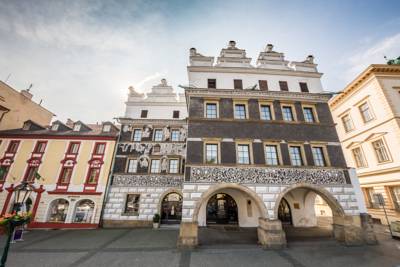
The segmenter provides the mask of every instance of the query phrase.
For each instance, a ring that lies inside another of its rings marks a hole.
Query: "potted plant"
[[[153,220],[153,228],[155,229],[159,228],[160,222],[161,217],[160,216],[157,212],[155,215],[154,213]]]

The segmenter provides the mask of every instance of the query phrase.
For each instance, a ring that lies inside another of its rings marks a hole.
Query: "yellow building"
[[[390,221],[400,220],[400,65],[370,65],[339,94],[330,100],[330,106],[348,165],[356,168],[360,183],[363,190],[369,213],[383,223],[387,224],[382,207],[379,203],[378,194],[382,195]]]
[[[24,122],[28,120],[31,120],[41,125],[49,125],[51,121],[54,114],[32,100],[33,95],[27,90],[22,90],[19,92],[14,89],[5,83],[0,80],[0,130],[15,129],[22,127]]]
[[[13,210],[14,189],[23,181],[28,181],[35,189],[22,208],[33,213],[33,220],[30,225],[31,228],[94,228],[98,226],[114,152],[116,140],[119,129],[108,121],[102,124],[87,125],[79,121],[66,125],[57,120],[49,127],[44,127],[29,120],[24,123],[23,127],[19,129],[0,131],[0,163],[1,167],[0,178],[0,201],[1,215]]]

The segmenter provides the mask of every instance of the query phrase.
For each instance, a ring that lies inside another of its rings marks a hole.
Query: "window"
[[[215,103],[206,103],[206,118],[217,118],[217,104]]]
[[[159,173],[160,171],[160,160],[158,159],[153,159],[151,162],[151,167],[150,172],[153,173]]]
[[[179,163],[178,159],[170,159],[169,162],[169,173],[178,173],[179,167]]]
[[[78,202],[77,207],[76,205],[74,220],[72,220],[76,223],[91,223],[94,212],[95,203],[93,201],[86,199],[87,200],[82,200]]]
[[[262,105],[261,104],[260,109],[261,120],[272,120],[271,105]]]
[[[178,130],[172,130],[171,133],[171,141],[179,141],[180,139],[180,131]]]
[[[390,190],[392,195],[393,203],[395,207],[396,210],[400,210],[400,186],[395,186],[397,187],[391,187]]]
[[[283,120],[288,121],[294,121],[294,118],[292,108],[291,106],[282,106],[282,112]]]
[[[25,179],[24,180],[28,182],[34,182],[35,179],[37,175],[38,167],[30,166],[29,166],[26,171],[25,175]]]
[[[70,142],[69,148],[67,152],[69,154],[78,154],[80,144],[78,143],[72,142],[71,144]]]
[[[280,90],[283,91],[288,91],[288,85],[286,81],[279,81]]]
[[[372,142],[372,145],[373,147],[379,163],[390,161],[390,158],[385,146],[385,145],[382,139]]]
[[[234,113],[235,119],[246,119],[246,105],[242,104],[235,104],[235,111]]]
[[[10,168],[10,166],[0,166],[0,182],[6,181],[5,180],[6,178],[9,170]]]
[[[259,89],[262,91],[268,91],[268,84],[267,80],[259,80]]]
[[[208,88],[211,89],[216,89],[216,79],[208,79]]]
[[[126,199],[125,207],[124,209],[124,213],[132,214],[136,214],[136,216],[139,212],[139,208],[140,196],[139,194],[127,194]]]
[[[266,145],[265,148],[265,152],[266,164],[269,165],[279,165],[278,151],[277,146],[278,145]]]
[[[179,111],[175,111],[177,110],[173,111],[173,118],[179,118]]]
[[[315,120],[314,111],[312,107],[305,107],[304,106],[303,111],[305,122],[313,123],[317,120]]]
[[[134,130],[133,141],[138,142],[140,142],[141,141],[142,131],[143,130],[137,129]]]
[[[140,117],[143,118],[147,118],[148,114],[148,110],[141,110],[141,114]]]
[[[55,124],[53,124],[51,128],[52,131],[57,131],[59,127],[59,124],[57,123]]]
[[[69,167],[63,167],[61,171],[59,179],[59,183],[64,184],[68,184],[70,181],[72,174],[73,168]]]
[[[357,168],[366,167],[367,165],[363,155],[362,151],[360,147],[358,147],[353,149],[352,148],[352,152],[355,163]]]
[[[97,183],[100,172],[100,169],[98,168],[90,168],[88,174],[88,178],[87,183],[90,184],[95,184]]]
[[[50,206],[49,213],[48,221],[51,222],[64,222],[66,218],[69,206],[69,202],[67,200],[63,199],[57,199],[52,202]]]
[[[348,115],[345,115],[341,118],[344,128],[346,132],[349,132],[354,129],[354,127],[352,121],[350,117],[350,115],[346,114]]]
[[[136,173],[137,171],[138,160],[136,159],[129,159],[128,162],[127,172],[130,173]]]
[[[110,132],[111,128],[111,125],[107,124],[105,125],[103,125],[103,132]]]
[[[238,163],[241,164],[250,164],[249,146],[250,145],[244,145],[240,144],[238,145],[237,146],[237,153]]]
[[[301,147],[299,146],[290,146],[289,149],[290,157],[291,161],[291,165],[296,166],[300,166],[304,165],[303,159],[302,156]]]
[[[105,151],[106,144],[102,143],[98,143],[95,145],[94,154],[99,155],[103,155]]]
[[[373,188],[371,187],[367,188],[364,188],[363,187],[367,206],[369,208],[379,208],[379,203],[377,203],[374,195],[375,193]]]
[[[234,81],[234,89],[243,89],[243,87],[242,80],[236,79]]]
[[[315,166],[322,166],[320,167],[326,166],[326,161],[325,159],[323,147],[312,147],[312,152]]]
[[[7,153],[16,153],[19,145],[19,141],[10,141],[9,145],[7,149]]]
[[[217,164],[219,159],[218,158],[218,144],[206,144],[206,163],[211,164]]]
[[[46,146],[47,142],[43,141],[39,141],[39,143],[38,141],[34,150],[34,153],[44,153],[45,151]]]
[[[154,132],[154,141],[162,141],[163,139],[163,133],[161,129],[156,129]]]
[[[300,88],[302,93],[303,92],[309,92],[308,86],[306,82],[299,82]]]
[[[371,111],[367,102],[364,103],[359,106],[359,108],[360,112],[363,119],[364,123],[368,122],[374,119]]]
[[[73,128],[73,131],[80,131],[81,127],[81,124],[75,124]]]

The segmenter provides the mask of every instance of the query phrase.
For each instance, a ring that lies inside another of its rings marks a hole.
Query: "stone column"
[[[180,227],[180,231],[178,240],[177,245],[178,248],[195,248],[198,244],[198,223],[196,222],[181,222]]]
[[[286,247],[286,236],[284,230],[283,232],[282,224],[280,220],[269,220],[265,218],[259,218],[259,226],[257,230],[258,236],[258,240],[261,246],[265,249],[280,249]]]
[[[366,244],[375,244],[377,243],[375,235],[373,231],[372,221],[369,215],[364,214],[352,216],[350,215],[338,216],[334,216],[334,222],[333,226],[335,239],[343,243],[348,246],[360,246]]]
[[[366,244],[371,245],[375,245],[378,243],[374,232],[372,218],[369,214],[365,213],[361,213],[360,215],[361,221],[361,226],[363,230],[363,237]]]

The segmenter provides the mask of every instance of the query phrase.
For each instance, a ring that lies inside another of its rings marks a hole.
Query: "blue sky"
[[[186,68],[189,48],[194,47],[204,55],[216,56],[229,40],[236,40],[238,47],[246,49],[248,56],[254,60],[267,43],[273,43],[276,51],[284,52],[287,60],[304,60],[308,54],[314,54],[320,72],[324,73],[323,84],[326,91],[336,91],[341,89],[369,64],[385,62],[383,56],[391,58],[400,56],[400,1],[213,1],[113,1],[109,0],[79,1],[26,1],[0,0],[0,80],[6,80],[9,75],[7,82],[16,89],[25,89],[32,83],[35,100],[43,99],[43,105],[55,113],[61,121],[69,118],[91,122],[104,121],[123,115],[128,86],[132,85],[139,90],[145,91],[165,77],[171,85],[187,84]]]

